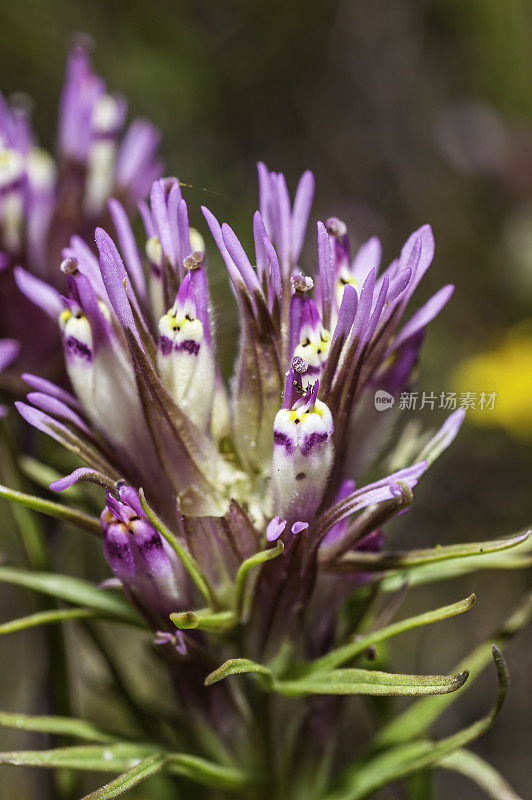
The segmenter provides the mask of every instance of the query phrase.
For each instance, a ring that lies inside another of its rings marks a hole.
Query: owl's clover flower
[[[0,288],[0,302],[2,309],[2,331],[15,333],[24,345],[27,334],[19,322],[20,331],[15,329],[16,322],[26,311],[21,295],[12,284],[11,268],[17,265],[58,288],[62,285],[56,262],[73,235],[92,245],[94,227],[108,220],[107,200],[112,196],[118,197],[129,215],[134,212],[138,203],[148,192],[152,183],[162,173],[162,165],[157,156],[159,133],[148,120],[135,119],[125,131],[127,104],[123,97],[109,93],[102,78],[93,71],[86,44],[78,38],[69,53],[59,112],[56,153],[55,158],[39,146],[26,110],[9,104],[0,93],[0,271],[4,271]],[[45,354],[49,356],[54,344],[52,339]],[[10,313],[13,306],[19,313]]]
[[[319,596],[325,573],[353,549],[382,541],[382,525],[411,505],[413,489],[429,464],[425,456],[376,482],[355,489],[348,456],[357,432],[352,414],[374,386],[391,385],[402,388],[409,377],[425,328],[448,300],[453,287],[444,287],[401,327],[407,303],[432,260],[435,245],[428,225],[410,236],[397,259],[379,275],[380,245],[372,239],[352,259],[345,226],[339,221],[318,222],[317,270],[312,278],[303,272],[299,263],[315,185],[310,172],[302,177],[292,206],[284,178],[259,165],[261,209],[253,217],[254,256],[251,261],[234,231],[204,207],[203,214],[226,267],[240,316],[240,336],[233,380],[227,385],[216,357],[216,333],[206,270],[208,255],[200,234],[190,226],[188,207],[177,178],[153,182],[149,203],[140,204],[146,239],[137,244],[123,203],[114,197],[108,204],[117,244],[103,228],[95,230],[99,259],[78,236],[63,251],[64,294],[20,269],[16,275],[22,291],[58,322],[73,395],[34,375],[23,376],[33,390],[18,409],[29,422],[84,458],[87,465],[51,485],[58,491],[84,479],[107,487],[107,506],[102,516],[106,559],[139,607],[161,614],[197,600],[189,575],[179,573],[154,519],[175,533],[207,577],[214,599],[223,606],[238,590],[237,573],[244,561],[265,547],[285,547],[286,553],[261,571],[248,612],[256,622],[255,647],[264,649],[272,631],[290,626],[311,595]],[[446,446],[454,438],[463,417],[457,414],[440,435]],[[148,507],[141,504],[134,490],[143,487]],[[299,579],[287,583],[287,569]]]

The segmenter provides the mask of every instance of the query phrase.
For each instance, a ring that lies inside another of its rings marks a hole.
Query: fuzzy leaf
[[[475,556],[480,556],[513,548],[529,539],[530,532],[528,531],[512,537],[489,541],[442,546],[438,545],[436,547],[395,553],[391,552],[371,553],[354,551],[345,555],[335,563],[334,567],[343,570],[355,569],[364,572],[383,571],[397,569],[403,570],[447,560]]]
[[[102,536],[102,532],[101,525],[98,519],[82,511],[42,498],[26,494],[0,485],[0,498],[6,499],[31,509],[45,514],[71,523],[100,537]]]
[[[145,780],[161,770],[164,765],[165,757],[157,753],[146,758],[126,772],[120,775],[104,786],[85,796],[81,800],[107,800],[122,795],[139,783]]]
[[[40,612],[0,624],[0,635],[12,633],[42,625],[78,619],[83,619],[98,616],[93,609],[83,608],[76,608],[72,609],[53,609]]]
[[[522,800],[503,777],[499,774],[497,770],[474,753],[466,749],[459,749],[443,758],[437,766],[460,773],[469,778],[482,789],[494,800]]]
[[[450,695],[446,697],[423,698],[414,703],[401,714],[397,716],[380,731],[374,740],[375,747],[391,746],[403,742],[407,739],[420,736],[443,712],[454,701],[454,697]],[[481,644],[463,659],[455,668],[457,672],[466,668],[470,668],[471,676],[467,686],[469,688],[485,666],[489,663],[492,655],[492,644],[501,647],[528,623],[532,617],[532,592],[521,601],[513,613],[499,630],[495,631],[488,641]]]
[[[366,762],[354,764],[346,770],[337,790],[328,795],[325,800],[361,800],[394,781],[424,769],[436,766],[445,757],[480,737],[492,726],[502,707],[508,687],[508,675],[503,656],[497,648],[493,646],[493,656],[497,670],[499,687],[496,703],[489,714],[458,733],[436,742],[424,740],[403,744],[383,752]]]
[[[258,674],[262,683],[269,688],[272,684],[273,678],[270,670],[265,666],[244,658],[235,658],[227,661],[206,677],[204,685],[209,686],[232,675],[252,673]]]
[[[119,772],[132,768],[139,761],[153,753],[155,746],[121,742],[121,743],[102,745],[85,745],[38,751],[17,751],[0,753],[0,764],[19,766],[53,768],[66,768],[93,771],[112,772]]]
[[[421,626],[447,619],[467,611],[474,605],[476,598],[474,594],[456,603],[405,619],[363,636],[347,644],[332,651],[311,663],[308,668],[310,672],[317,672],[336,668],[349,661],[364,651],[369,647],[397,635]]]
[[[115,735],[102,730],[85,720],[58,716],[34,716],[0,711],[0,727],[9,728],[26,731],[37,732],[63,736],[69,736],[93,742],[112,742],[118,740]]]
[[[136,612],[124,597],[98,588],[92,584],[82,579],[69,576],[38,572],[31,572],[17,568],[0,566],[0,583],[7,583],[21,586],[72,603],[84,606],[124,622],[144,627],[144,624]]]
[[[170,754],[167,760],[168,770],[203,785],[228,790],[238,790],[248,783],[248,777],[239,770],[231,767],[220,765],[197,756],[179,753],[177,754]]]
[[[274,687],[275,691],[283,695],[295,697],[313,694],[324,695],[378,695],[395,696],[404,695],[408,696],[434,694],[446,694],[457,690],[466,682],[469,672],[465,671],[457,675],[444,676],[440,675],[411,675],[387,673],[374,670],[352,669],[339,669],[308,675],[295,681],[276,681]]]
[[[242,613],[249,573],[255,566],[259,566],[276,557],[282,554],[284,549],[284,545],[282,541],[278,540],[276,546],[259,552],[246,559],[241,565],[238,572],[236,580],[235,597],[235,611],[237,618],[241,617]]]

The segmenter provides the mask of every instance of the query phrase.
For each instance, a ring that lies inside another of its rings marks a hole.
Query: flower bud
[[[157,356],[157,363],[161,379],[177,404],[198,427],[204,430],[208,427],[211,417],[215,386],[215,369],[213,355],[197,304],[190,271],[185,277],[178,292],[174,306],[159,320],[159,344]]]
[[[128,486],[123,486],[118,490],[120,501],[108,494],[106,507],[101,516],[101,521],[104,534],[104,555],[111,569],[139,604],[149,612],[159,614],[166,618],[172,612],[181,608],[184,601],[184,575],[182,566],[175,553],[155,528],[149,522],[141,508],[136,492]]]
[[[293,385],[298,379],[292,369],[288,375],[284,406],[276,415],[274,423],[274,444],[272,464],[272,495],[274,511],[289,522],[310,520],[321,503],[326,486],[333,459],[332,433],[334,429],[332,415],[326,404],[317,400],[318,382],[309,387],[304,395],[287,407],[287,403],[292,400]]]
[[[320,379],[328,357],[330,346],[330,333],[323,327],[318,309],[313,301],[309,299],[305,302],[302,313],[298,342],[293,354],[294,357],[304,359],[308,366],[302,380],[302,388],[307,388],[309,384]]]

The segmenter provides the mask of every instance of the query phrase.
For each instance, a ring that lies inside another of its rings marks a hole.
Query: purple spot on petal
[[[198,355],[200,348],[200,343],[196,341],[192,340],[186,340],[178,344],[177,344],[175,348],[176,352],[181,352],[183,351],[191,355],[196,356]]]
[[[303,443],[301,447],[301,453],[305,456],[309,455],[312,450],[316,447],[327,441],[329,438],[329,434],[324,432],[320,433],[315,431],[308,436]]]
[[[67,357],[77,357],[87,361],[88,363],[92,363],[93,355],[91,348],[86,344],[71,336],[65,337],[64,344]]]
[[[171,339],[165,336],[161,336],[159,340],[159,350],[163,356],[168,356],[172,351],[173,347],[173,343]]]

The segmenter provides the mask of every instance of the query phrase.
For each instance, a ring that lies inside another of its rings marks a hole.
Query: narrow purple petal
[[[263,237],[263,243],[266,253],[270,269],[269,285],[270,287],[270,301],[273,301],[273,296],[276,296],[280,300],[282,296],[282,281],[280,265],[275,248],[267,236]]]
[[[268,169],[264,163],[260,162],[257,164],[259,184],[259,201],[260,211],[269,237],[273,237],[273,224],[271,216],[271,206],[272,200],[271,193],[270,174]]]
[[[214,239],[219,249],[225,263],[232,282],[236,286],[242,285],[243,280],[230,255],[223,238],[221,227],[216,217],[206,207],[202,206],[202,211]]]
[[[222,228],[222,234],[225,245],[245,284],[252,295],[256,292],[262,293],[256,273],[251,264],[238,238],[231,227],[227,223],[223,223]]]
[[[334,253],[332,243],[326,228],[320,220],[317,224],[318,240],[318,250],[319,272],[322,313],[323,323],[327,329],[330,324],[330,318],[332,301],[334,274]]]
[[[54,491],[63,491],[80,482],[87,481],[102,486],[108,485],[110,487],[111,485],[102,474],[88,467],[82,467],[73,471],[72,473],[54,481],[50,485],[50,489]]]
[[[126,267],[131,278],[140,297],[145,300],[147,296],[146,283],[141,261],[136,242],[130,223],[124,208],[118,200],[111,198],[108,203],[109,208],[120,246],[122,250]]]
[[[56,322],[63,308],[59,293],[55,289],[20,267],[14,268],[14,275],[16,283],[21,292],[32,302],[44,311]]]
[[[401,267],[411,266],[411,260],[414,248],[419,241],[420,250],[419,257],[409,290],[409,295],[413,292],[421,280],[431,263],[434,255],[435,246],[433,232],[429,224],[423,226],[411,235],[401,250],[400,261]]]
[[[277,232],[279,250],[281,263],[287,275],[290,268],[294,266],[290,261],[291,254],[290,229],[291,207],[290,202],[290,198],[284,174],[280,173],[273,176],[276,196],[277,220],[278,231]]]
[[[45,412],[54,416],[54,417],[73,424],[85,432],[90,435],[90,430],[84,421],[70,406],[58,399],[46,394],[39,392],[30,392],[27,396],[28,401],[38,408]]]
[[[161,244],[163,251],[175,269],[176,263],[176,254],[174,244],[174,237],[171,230],[171,224],[168,214],[166,192],[164,178],[153,183],[150,199],[152,216]]]
[[[405,324],[392,344],[389,352],[393,352],[403,343],[423,329],[439,314],[450,298],[454,290],[454,286],[450,284],[441,288],[421,309],[415,313],[409,321]]]
[[[343,336],[347,337],[351,329],[356,315],[358,303],[358,296],[356,291],[352,285],[347,284],[344,289],[343,295],[333,336],[333,343],[338,337]]]
[[[352,342],[357,336],[360,342],[362,342],[369,322],[373,298],[373,294],[375,285],[376,271],[374,267],[369,273],[364,283],[361,291],[351,337]]]
[[[136,334],[137,340],[139,338],[129,301],[126,288],[127,282],[127,273],[113,240],[102,228],[97,228],[95,232],[96,241],[100,255],[100,264],[104,283],[112,306],[122,326]]]
[[[156,235],[156,230],[151,213],[150,209],[148,205],[145,200],[140,200],[137,205],[140,214],[142,219],[146,234],[146,238],[150,238]]]
[[[386,300],[388,304],[394,303],[407,287],[410,281],[412,273],[411,268],[405,268],[399,272],[399,274],[392,278],[390,284]]]
[[[20,345],[15,339],[4,339],[0,341],[0,372],[6,368],[14,361],[18,354],[20,349]]]
[[[44,378],[28,373],[23,373],[21,377],[28,386],[39,392],[44,393],[56,398],[74,409],[81,410],[81,405],[77,399],[71,394]]]
[[[291,220],[291,254],[292,266],[298,265],[297,264],[303,245],[313,200],[315,183],[312,171],[306,171],[300,179],[296,193]]]
[[[382,246],[378,237],[373,237],[361,245],[356,254],[352,263],[351,271],[356,278],[361,282],[365,280],[370,270],[374,268],[377,274],[379,268],[382,254]]]

